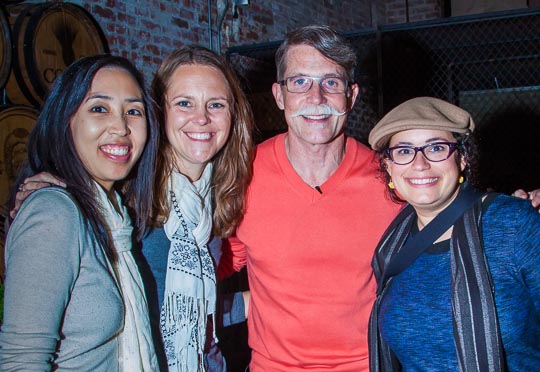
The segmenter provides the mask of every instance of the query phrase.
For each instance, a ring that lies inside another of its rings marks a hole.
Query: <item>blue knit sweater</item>
[[[484,246],[495,289],[495,299],[504,348],[509,371],[540,371],[540,214],[530,206],[529,202],[501,195],[494,200],[482,218],[482,226]],[[449,240],[434,245],[401,274],[395,277],[381,304],[379,316],[379,326],[382,336],[396,355],[402,365],[404,372],[417,371],[459,371],[452,325],[452,318]]]

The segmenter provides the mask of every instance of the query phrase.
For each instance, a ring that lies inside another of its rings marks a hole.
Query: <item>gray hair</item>
[[[346,73],[346,78],[350,83],[354,82],[354,72],[357,61],[355,50],[347,40],[333,29],[327,26],[321,25],[310,25],[293,30],[288,33],[286,38],[279,47],[275,55],[275,59],[277,71],[277,81],[283,80],[286,67],[287,54],[291,47],[298,45],[308,45],[314,48],[326,57],[342,67]]]

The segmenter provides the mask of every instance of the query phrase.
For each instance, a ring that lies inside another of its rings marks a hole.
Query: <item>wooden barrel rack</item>
[[[14,23],[12,32],[13,54],[13,60],[11,74],[8,80],[6,89],[9,102],[16,104],[23,104],[39,108],[42,104],[55,79],[67,66],[81,57],[109,52],[108,45],[102,30],[95,20],[85,9],[71,3],[44,3],[40,4],[18,4],[21,9]]]

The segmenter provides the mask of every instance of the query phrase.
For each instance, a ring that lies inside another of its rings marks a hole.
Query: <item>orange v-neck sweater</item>
[[[377,177],[377,164],[372,151],[352,138],[347,139],[345,157],[337,170],[320,188],[322,193],[305,184],[294,170],[287,158],[284,143],[285,135],[279,135],[258,146],[254,167],[254,176],[248,191],[246,215],[237,232],[237,239],[230,240],[236,270],[247,264],[251,296],[248,319],[249,345],[253,349],[251,371],[293,372],[302,370],[344,372],[368,371],[367,329],[369,316],[375,296],[376,284],[372,274],[371,259],[379,238],[397,213],[399,206],[386,197],[381,179]]]

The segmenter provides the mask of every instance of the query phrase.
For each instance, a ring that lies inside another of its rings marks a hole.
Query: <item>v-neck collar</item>
[[[287,180],[296,192],[302,197],[310,201],[319,200],[325,198],[325,196],[334,192],[344,179],[353,165],[356,154],[356,147],[353,138],[346,138],[346,150],[342,161],[332,175],[323,184],[318,185],[322,193],[313,187],[304,182],[295,170],[287,156],[285,145],[286,133],[277,137],[274,146],[274,151],[279,166],[285,175]]]

